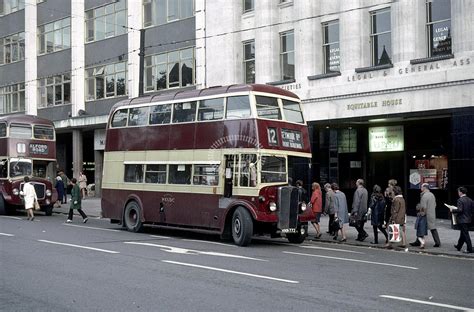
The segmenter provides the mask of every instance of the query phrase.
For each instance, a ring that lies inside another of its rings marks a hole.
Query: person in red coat
[[[317,234],[316,233],[316,238],[320,238],[321,236],[320,225],[319,225],[321,213],[322,213],[322,194],[320,185],[316,182],[315,182],[313,183],[312,184],[312,193],[310,201],[311,208],[312,210],[315,215],[315,221],[312,221],[312,224],[316,230]]]

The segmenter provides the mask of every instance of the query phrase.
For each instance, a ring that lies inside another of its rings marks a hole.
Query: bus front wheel
[[[46,206],[44,211],[46,216],[51,216],[53,212],[53,205],[49,205],[47,206]]]
[[[253,233],[253,221],[251,215],[245,208],[239,207],[233,212],[232,223],[232,233],[233,239],[236,245],[241,246],[247,246],[251,241]]]
[[[299,228],[298,233],[294,233],[288,234],[286,236],[289,242],[295,244],[300,244],[304,242],[306,237],[307,237],[307,233],[308,229],[307,225],[304,225]]]
[[[127,204],[127,205],[125,209],[124,218],[124,222],[125,226],[129,231],[134,232],[141,232],[143,229],[143,225],[141,219],[141,209],[137,202],[133,201],[132,201]]]

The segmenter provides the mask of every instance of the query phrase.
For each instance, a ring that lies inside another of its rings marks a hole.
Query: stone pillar
[[[138,97],[139,93],[139,88],[138,84],[139,80],[139,58],[140,38],[140,33],[139,29],[143,28],[143,21],[142,14],[143,6],[140,0],[140,4],[136,0],[128,0],[127,5],[128,14],[128,18],[127,22],[129,27],[134,28],[128,30],[128,52],[135,51],[128,54],[128,93],[130,98]],[[145,38],[146,36],[146,30],[145,32]]]
[[[424,35],[426,26],[424,16],[424,8],[425,2],[421,1],[401,0],[393,4],[391,9],[392,23],[391,25],[392,29],[392,63],[396,63],[401,61],[405,61],[418,58],[426,57],[426,39]]]
[[[364,28],[364,21],[371,23],[367,9],[359,9],[361,6],[360,0],[353,0],[351,1],[342,1],[340,7],[340,11],[345,12],[340,18],[340,42],[341,64],[340,62],[341,71],[348,70],[352,70],[355,68],[370,66],[370,43],[369,39],[370,23],[368,28]]]
[[[264,27],[256,31],[255,45],[256,71],[256,83],[266,83],[281,80],[280,74],[279,53],[280,46],[279,41],[279,32],[278,27]],[[268,1],[265,2],[257,1],[258,17],[255,22],[255,26],[258,27],[272,24],[276,22],[278,15],[274,11],[276,8],[274,2]]]
[[[453,41],[452,52],[455,56],[460,53],[464,53],[474,50],[474,39],[472,30],[474,26],[474,2],[471,0],[458,0],[454,1],[451,1],[451,30]]]
[[[206,5],[207,1],[196,1],[195,4],[196,45],[195,52],[196,67],[195,70],[195,82],[197,89],[201,89],[207,87],[206,84]]]
[[[36,0],[26,0],[25,3],[25,76],[25,110],[26,114],[37,115],[37,11]]]
[[[82,171],[83,167],[83,140],[82,131],[78,129],[76,129],[72,131],[73,137],[72,135],[73,159],[73,177],[78,178],[80,171]]]
[[[80,14],[72,14],[71,17],[71,99],[72,103],[71,114],[72,117],[79,116],[79,110],[85,110],[85,47],[84,43],[85,33],[85,26],[83,13],[85,8],[84,4],[84,0],[76,0],[71,2],[71,12],[80,12]],[[81,155],[81,170],[82,168],[82,153]],[[82,152],[82,140],[81,142],[81,154]],[[74,170],[76,170],[76,166],[74,166]]]

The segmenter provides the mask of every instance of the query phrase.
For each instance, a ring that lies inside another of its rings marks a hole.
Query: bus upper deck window
[[[278,100],[277,98],[262,96],[256,96],[256,105],[258,117],[281,120],[282,118],[280,109],[278,104]]]
[[[299,123],[304,123],[303,115],[300,106],[301,105],[297,102],[286,100],[282,100],[283,105],[283,109],[285,116],[286,121],[294,122]]]
[[[231,97],[227,97],[227,108],[226,117],[227,119],[242,118],[246,118],[251,116],[251,112],[250,105],[249,96],[235,96]]]
[[[147,107],[137,107],[135,108],[130,108],[129,113],[128,127],[129,126],[140,126],[147,125],[148,119],[148,114],[149,108]]]
[[[54,140],[54,129],[50,127],[35,126],[33,131],[34,133],[34,138],[37,139]]]
[[[199,104],[198,119],[199,121],[214,120],[218,120],[223,118],[224,108],[224,98],[219,98],[215,99],[201,100]]]
[[[10,128],[10,137],[17,138],[27,139],[31,139],[32,135],[32,130],[30,125],[21,125],[17,124],[19,125],[11,125]]]
[[[171,104],[166,104],[164,105],[159,105],[153,106],[151,107],[149,124],[151,125],[156,124],[166,124],[170,123],[171,119]]]
[[[193,122],[195,120],[196,110],[196,101],[192,101],[194,102],[176,103],[174,104],[173,119],[173,123],[189,122]]]
[[[114,113],[111,126],[114,127],[125,127],[127,123],[128,113],[128,109],[120,109]]]

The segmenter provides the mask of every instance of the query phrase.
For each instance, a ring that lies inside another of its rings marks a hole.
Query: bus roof
[[[10,115],[0,116],[0,122],[6,122],[7,124],[16,123],[27,124],[36,125],[53,126],[53,122],[47,119],[32,115],[18,114],[12,114],[14,115]]]
[[[117,107],[135,104],[150,103],[155,102],[179,100],[180,99],[194,98],[202,96],[216,95],[249,91],[264,92],[276,94],[297,99],[299,99],[297,95],[287,90],[269,85],[259,84],[234,84],[236,85],[222,86],[217,86],[203,89],[181,90],[177,90],[160,94],[140,97],[122,100],[114,105],[110,111],[114,111]]]

